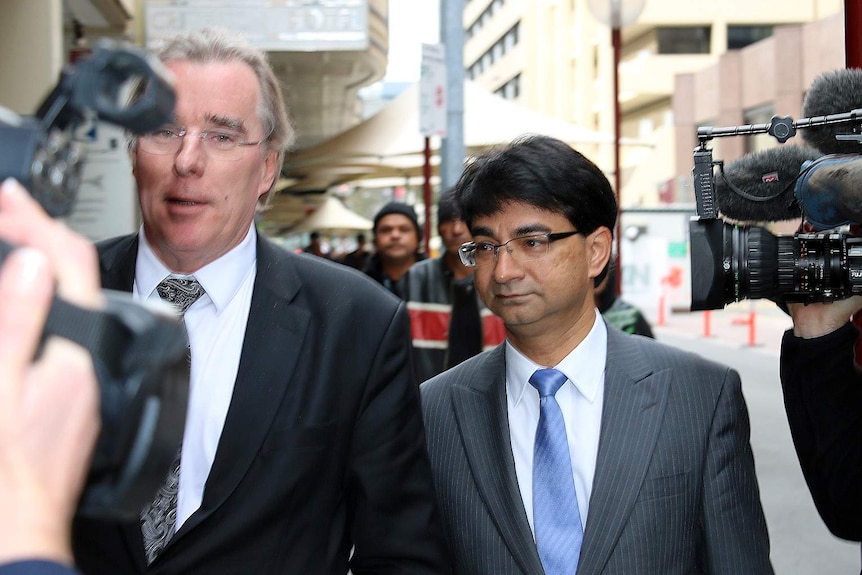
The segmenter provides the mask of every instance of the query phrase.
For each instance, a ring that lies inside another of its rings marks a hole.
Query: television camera
[[[69,339],[85,347],[91,353],[100,388],[102,426],[78,512],[89,516],[137,517],[161,484],[181,442],[188,396],[188,368],[185,331],[176,315],[134,303],[128,294],[105,291],[106,306],[101,310],[83,309],[55,296],[44,330],[43,340],[52,335]],[[85,151],[73,134],[89,119],[98,118],[140,134],[172,120],[175,97],[170,77],[160,63],[136,48],[105,40],[95,44],[92,55],[64,69],[57,84],[32,118],[24,118],[0,107],[0,181],[13,177],[20,181],[49,214],[55,217],[69,214],[75,203]],[[0,241],[0,262],[16,248]]]
[[[852,130],[834,135],[835,140],[862,143],[862,108],[848,112],[797,119],[774,116],[770,123],[725,127],[699,127],[697,134],[699,143],[693,153],[693,178],[697,216],[690,221],[691,287],[691,310],[721,309],[729,303],[746,299],[767,298],[777,302],[830,302],[862,293],[862,237],[856,232],[862,218],[855,177],[857,168],[862,168],[862,156],[855,154],[823,154],[813,149],[787,145],[739,159],[743,167],[734,171],[754,177],[741,185],[732,178],[721,161],[714,161],[708,144],[713,138],[768,133],[783,145],[797,130],[850,122]],[[788,220],[802,216],[800,230],[791,236],[776,236],[762,226],[738,223]],[[737,223],[726,221],[731,216]]]

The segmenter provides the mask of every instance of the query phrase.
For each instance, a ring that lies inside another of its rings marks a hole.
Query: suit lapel
[[[281,404],[288,387],[272,383],[290,381],[311,316],[304,307],[289,304],[300,289],[301,281],[294,267],[286,260],[289,256],[279,248],[258,235],[257,260],[257,271],[247,326],[234,390],[212,468],[207,482],[201,507],[186,521],[171,541],[169,546],[212,514],[234,490],[251,465]]]
[[[670,388],[670,374],[666,372],[652,373],[648,360],[631,336],[609,328],[603,412],[597,461],[579,570],[585,573],[599,573],[608,560],[624,527],[641,488],[658,438]]]
[[[528,573],[542,573],[542,568],[522,502],[517,480],[509,436],[505,382],[505,344],[492,350],[485,358],[469,375],[469,381],[453,389],[453,408],[468,461],[480,495],[489,511],[497,529],[523,572]]]
[[[138,235],[134,234],[117,239],[110,240],[96,244],[99,255],[102,288],[127,292],[131,292],[133,287],[138,247]]]

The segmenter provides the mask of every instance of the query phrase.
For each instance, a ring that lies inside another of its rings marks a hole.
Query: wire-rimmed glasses
[[[570,231],[568,232],[532,234],[513,238],[501,244],[484,241],[477,242],[473,241],[462,244],[459,249],[459,255],[463,264],[468,267],[481,267],[496,262],[500,248],[504,248],[517,261],[533,260],[543,257],[549,253],[550,243],[581,233],[577,231]]]
[[[241,157],[243,147],[261,145],[265,140],[251,142],[242,140],[243,133],[223,127],[211,128],[199,131],[187,131],[184,127],[174,126],[165,126],[153,131],[138,136],[138,146],[146,153],[158,155],[176,154],[181,148],[184,136],[195,136],[201,139],[202,146],[210,157],[228,160],[235,160]]]

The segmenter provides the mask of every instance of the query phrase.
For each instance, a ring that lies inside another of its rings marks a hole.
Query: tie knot
[[[566,375],[559,371],[554,369],[539,369],[530,377],[529,381],[538,391],[541,397],[554,396],[559,389],[568,379]]]
[[[204,290],[201,284],[193,277],[181,278],[169,276],[159,283],[156,289],[160,297],[164,300],[170,303],[182,314],[186,312],[188,308],[204,294]]]

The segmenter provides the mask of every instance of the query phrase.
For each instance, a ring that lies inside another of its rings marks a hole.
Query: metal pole
[[[466,155],[465,151],[463,121],[464,109],[464,82],[463,47],[464,43],[463,16],[464,0],[440,0],[441,15],[440,20],[440,39],[445,46],[446,70],[446,94],[447,120],[446,135],[441,141],[439,174],[441,191],[456,184],[461,173]]]
[[[845,64],[846,68],[862,68],[862,30],[862,0],[844,0],[845,26]]]
[[[424,234],[424,249],[426,254],[430,257],[431,222],[431,198],[432,194],[431,181],[431,153],[430,136],[424,137],[424,158],[423,173],[424,177],[423,186],[423,195],[425,208],[425,212],[423,228]]]

